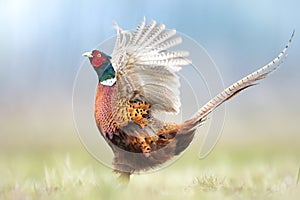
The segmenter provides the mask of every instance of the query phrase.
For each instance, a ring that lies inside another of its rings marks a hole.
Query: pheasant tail
[[[282,63],[294,35],[294,30],[291,37],[283,50],[279,54],[278,56],[269,63],[256,71],[241,79],[233,84],[217,95],[209,101],[202,107],[199,110],[194,117],[186,121],[181,124],[176,137],[176,144],[175,155],[179,154],[187,148],[193,139],[195,133],[197,128],[204,122],[209,114],[216,108],[242,91],[248,88],[257,84],[259,80],[263,79],[272,72],[278,68],[281,63]]]

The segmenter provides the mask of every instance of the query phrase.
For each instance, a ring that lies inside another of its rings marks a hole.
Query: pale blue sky
[[[281,94],[273,94],[283,102],[286,94],[294,93],[287,100],[295,99],[290,104],[297,100],[300,86],[299,70],[300,34],[300,1],[294,0],[278,1],[270,0],[260,1],[246,0],[242,1],[234,0],[227,1],[177,0],[125,0],[121,1],[117,0],[87,0],[83,1],[61,0],[38,1],[34,0],[1,0],[0,5],[0,90],[2,94],[0,99],[1,119],[9,115],[28,116],[34,116],[38,118],[42,115],[56,116],[61,106],[66,106],[64,111],[69,117],[73,114],[71,109],[72,87],[77,71],[84,59],[81,55],[85,51],[90,50],[102,41],[116,33],[112,24],[112,20],[116,20],[120,26],[126,29],[133,29],[139,23],[143,16],[166,24],[166,28],[175,28],[179,31],[190,36],[204,46],[217,65],[226,86],[270,61],[281,51],[294,29],[296,30],[295,38],[289,52],[289,56],[280,72],[273,76],[273,81],[266,82],[266,88],[275,88]]]
[[[133,29],[143,16],[165,23],[167,27],[173,28],[192,37],[206,48],[221,69],[226,75],[232,73],[226,71],[238,68],[241,72],[246,68],[251,68],[262,62],[266,62],[278,53],[291,34],[292,30],[296,28],[296,37],[291,52],[293,62],[300,45],[297,45],[297,28],[300,27],[299,1],[274,1],[270,0],[264,1],[205,1],[191,0],[183,1],[165,0],[143,1],[139,0],[129,1],[66,1],[54,0],[50,1],[20,0],[1,1],[1,12],[0,16],[1,30],[0,34],[1,52],[1,79],[10,82],[17,78],[25,86],[38,82],[51,81],[72,81],[82,59],[81,53],[92,48],[97,44],[115,33],[112,27],[112,20],[116,20],[119,25],[127,29]],[[244,62],[248,64],[241,67]]]

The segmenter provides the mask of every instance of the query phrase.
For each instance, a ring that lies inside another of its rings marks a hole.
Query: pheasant
[[[153,20],[147,24],[144,18],[134,31],[123,30],[116,24],[117,34],[115,45],[111,56],[97,50],[82,54],[88,58],[99,78],[94,110],[95,121],[100,132],[114,153],[113,165],[115,172],[120,173],[120,178],[128,183],[131,174],[152,169],[164,163],[185,150],[192,141],[197,129],[214,109],[243,90],[256,84],[259,80],[263,79],[280,65],[293,37],[294,32],[282,52],[268,64],[233,84],[217,95],[202,107],[192,118],[180,123],[162,121],[154,116],[158,113],[178,113],[180,107],[179,86],[179,78],[177,73],[183,66],[190,65],[191,61],[186,58],[190,55],[187,51],[171,50],[169,49],[179,44],[183,41],[173,29],[165,29],[165,24],[158,24]]]

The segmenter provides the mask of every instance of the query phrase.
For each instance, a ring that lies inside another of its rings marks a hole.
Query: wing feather
[[[131,45],[135,45],[142,34],[143,31],[146,23],[146,18],[144,17],[143,19],[136,29],[133,33],[132,36],[132,40],[131,38],[130,43]]]
[[[155,20],[151,20],[151,21],[144,29],[140,38],[138,39],[137,44],[138,45],[144,44],[142,43],[146,40],[147,40],[148,35],[153,31],[153,28],[154,30],[156,26],[156,22]]]
[[[158,38],[156,37],[160,35],[158,34],[161,34],[165,28],[165,25],[163,24],[161,24],[157,26],[152,29],[150,33],[146,36],[145,40],[143,42],[145,43],[141,43],[141,48],[147,47],[152,43],[155,38]]]
[[[133,32],[125,31],[118,27],[117,28],[117,37],[115,47],[111,56],[112,57],[111,62],[117,74],[117,90],[119,98],[123,98],[125,97],[130,99],[137,98],[143,100],[152,105],[152,112],[166,112],[175,113],[179,112],[180,103],[179,92],[179,77],[175,74],[183,66],[191,63],[186,57],[190,54],[186,51],[170,51],[168,49],[181,43],[182,41],[181,37],[176,36],[176,30],[165,30],[165,24],[158,24],[153,19],[147,25],[145,17]]]
[[[157,48],[155,49],[159,51],[164,50],[170,48],[179,44],[182,42],[182,38],[181,37],[177,37],[175,38],[171,38],[167,40],[162,43],[159,44],[155,46]]]

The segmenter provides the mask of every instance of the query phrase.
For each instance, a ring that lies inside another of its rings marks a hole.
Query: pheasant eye
[[[99,58],[101,58],[102,55],[100,53],[96,56]]]

